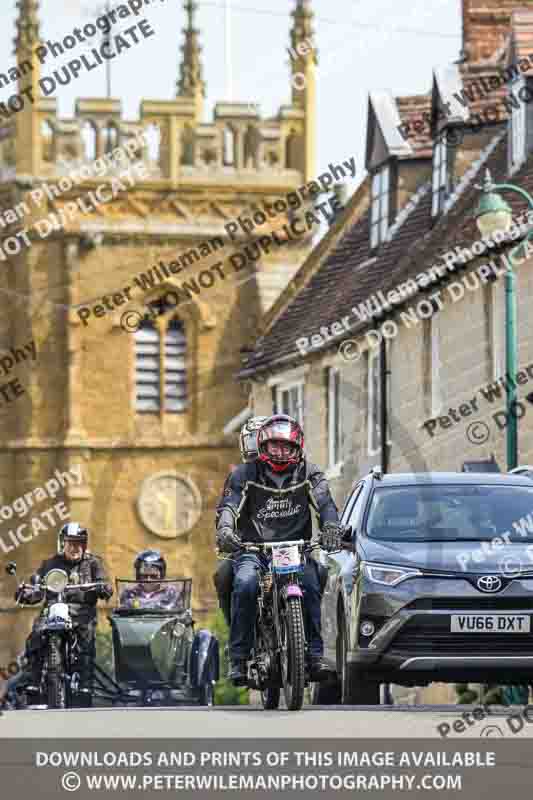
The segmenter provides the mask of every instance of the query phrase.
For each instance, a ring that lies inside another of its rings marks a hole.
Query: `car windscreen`
[[[373,539],[395,541],[482,541],[505,536],[507,541],[533,542],[533,487],[493,485],[447,485],[441,484],[419,485],[379,488],[374,489],[367,516],[365,530],[367,536]]]

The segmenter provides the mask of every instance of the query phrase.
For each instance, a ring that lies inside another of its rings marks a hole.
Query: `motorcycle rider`
[[[163,585],[159,582],[165,579],[167,567],[165,559],[159,551],[149,549],[139,553],[134,562],[134,568],[137,585],[125,588],[120,595],[120,606],[135,608],[172,609],[180,607],[183,601],[183,592],[179,593],[177,587],[171,584]]]
[[[18,588],[15,594],[15,600],[32,606],[45,600],[45,605],[34,622],[32,630],[26,642],[26,652],[31,672],[31,683],[38,689],[40,682],[44,655],[40,631],[48,605],[55,600],[55,595],[41,590],[39,585],[44,577],[53,569],[60,569],[66,571],[70,585],[97,582],[103,585],[87,590],[68,590],[67,600],[79,643],[80,657],[79,661],[80,691],[89,694],[91,693],[93,667],[95,651],[96,607],[98,599],[108,600],[113,594],[113,589],[108,580],[103,560],[87,550],[89,531],[78,522],[69,522],[59,530],[57,554],[44,561],[30,579],[30,585],[24,584]]]
[[[219,550],[233,555],[234,586],[232,600],[230,635],[231,678],[235,685],[245,685],[247,680],[247,663],[252,645],[259,577],[265,561],[253,553],[240,553],[241,542],[312,539],[311,507],[320,518],[320,527],[327,534],[331,548],[340,547],[342,533],[337,510],[324,474],[303,456],[304,435],[299,423],[287,415],[277,414],[268,418],[258,430],[257,439],[258,458],[255,462],[239,465],[228,476],[219,506],[216,542]],[[323,659],[320,610],[322,595],[317,564],[314,558],[308,558],[302,578],[304,597],[304,619],[311,658],[310,671],[312,680],[318,681],[326,678],[327,666]],[[312,543],[317,551],[319,542],[316,538]]]
[[[231,559],[225,558],[220,560],[216,571],[212,578],[216,589],[220,607],[223,613],[228,629],[231,624],[231,597],[233,586],[233,563]],[[250,463],[255,461],[258,455],[257,446],[257,433],[262,424],[269,418],[265,416],[256,416],[251,418],[242,426],[239,438],[239,448],[243,463]],[[221,509],[221,503],[219,503],[216,510],[216,519],[215,524],[217,524]],[[224,497],[231,473],[226,479],[224,486],[222,497]]]

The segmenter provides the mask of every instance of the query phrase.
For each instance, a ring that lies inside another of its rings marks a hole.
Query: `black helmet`
[[[145,550],[138,554],[135,560],[134,565],[135,574],[137,580],[141,580],[141,571],[143,566],[156,566],[160,572],[160,578],[164,579],[166,575],[166,561],[159,551],[155,550]]]
[[[88,530],[79,523],[75,522],[71,522],[66,524],[60,529],[58,537],[58,544],[57,548],[59,554],[63,554],[65,542],[68,541],[79,542],[83,547],[83,551],[85,552],[88,542]]]

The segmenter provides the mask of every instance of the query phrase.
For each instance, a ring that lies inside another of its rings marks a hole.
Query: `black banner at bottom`
[[[0,773],[3,797],[15,798],[23,786],[24,796],[41,799],[75,796],[82,800],[113,792],[119,795],[142,794],[145,799],[178,795],[182,798],[265,797],[279,791],[290,797],[311,797],[315,794],[341,798],[358,793],[385,800],[402,795],[419,797],[500,799],[511,792],[514,800],[530,800],[533,782],[531,740],[517,738],[511,742],[495,738],[463,741],[446,741],[374,739],[365,741],[360,739],[250,739],[109,739],[1,740]]]

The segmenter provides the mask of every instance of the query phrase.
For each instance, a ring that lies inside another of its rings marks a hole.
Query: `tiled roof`
[[[364,302],[381,289],[383,294],[435,264],[442,264],[441,255],[456,246],[467,247],[480,237],[472,214],[479,200],[479,191],[474,184],[478,185],[487,166],[496,182],[503,182],[507,176],[507,134],[500,131],[496,148],[493,141],[487,150],[490,154],[485,164],[478,160],[476,174],[472,169],[469,183],[457,197],[450,210],[432,228],[431,211],[431,190],[420,190],[419,201],[400,225],[391,241],[382,245],[375,260],[370,261],[368,212],[349,229],[306,286],[297,295],[271,327],[257,341],[239,377],[300,363],[304,360],[295,343],[297,339],[320,333],[320,326],[328,326],[348,315],[351,329],[333,342],[325,343],[323,350],[338,345],[341,340],[375,325],[371,322],[362,322],[351,312],[351,308]],[[533,155],[511,180],[533,194]],[[517,195],[506,191],[505,198],[516,216],[524,210],[524,201]],[[309,351],[310,356],[320,351],[314,348]]]

